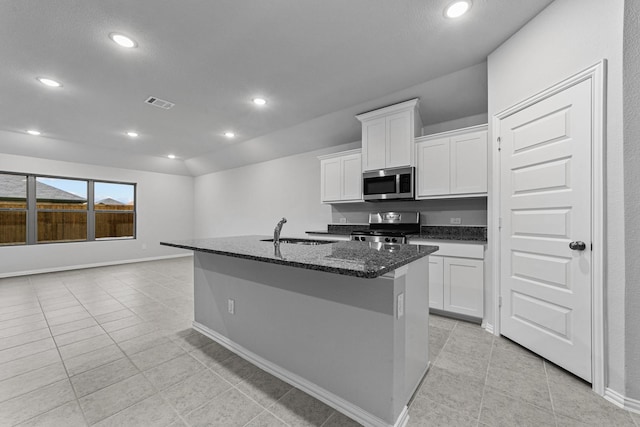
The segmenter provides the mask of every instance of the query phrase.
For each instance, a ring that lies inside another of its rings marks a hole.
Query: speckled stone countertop
[[[364,278],[375,278],[392,271],[413,261],[429,255],[437,250],[438,246],[423,246],[343,241],[317,245],[307,245],[284,243],[279,244],[279,254],[275,249],[273,243],[260,240],[270,236],[239,236],[230,237],[160,242],[162,245],[265,262]]]

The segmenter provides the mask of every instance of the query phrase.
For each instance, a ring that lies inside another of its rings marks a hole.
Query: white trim
[[[628,398],[618,392],[607,387],[604,393],[604,398],[617,406],[635,413],[640,413],[640,400]]]
[[[408,110],[417,110],[419,107],[419,98],[415,98],[410,100],[390,105],[390,106],[380,108],[367,112],[362,113],[354,116],[361,122],[374,119],[383,116]],[[420,130],[423,128],[420,126]]]
[[[500,120],[586,80],[591,80],[592,90],[592,178],[591,186],[592,208],[592,241],[593,245],[591,269],[592,284],[592,390],[601,396],[605,395],[605,369],[606,365],[605,346],[605,301],[604,294],[605,230],[604,226],[605,216],[604,194],[605,182],[604,168],[605,164],[605,133],[606,69],[607,61],[603,60],[569,78],[526,99],[494,115],[490,131],[499,133]],[[495,195],[490,205],[492,211],[489,218],[492,233],[488,243],[492,253],[496,255],[493,261],[495,334],[500,335],[500,309],[497,304],[500,293],[500,233],[496,225],[500,214],[500,167],[497,146],[494,146],[494,155],[492,195]],[[492,141],[497,142],[498,135],[492,135]]]
[[[132,259],[120,260],[87,264],[57,267],[53,267],[41,269],[15,272],[5,273],[0,273],[0,278],[5,278],[29,275],[55,272],[68,271],[91,268],[124,264],[143,262],[167,259],[194,256],[191,252],[186,254],[181,254],[152,257]]]
[[[493,324],[483,321],[481,327],[485,329],[485,331],[491,334],[494,334],[494,328]]]
[[[407,405],[405,406],[393,425],[388,423],[376,416],[311,382],[279,366],[250,351],[224,336],[214,331],[202,324],[194,321],[193,326],[194,329],[267,372],[296,387],[349,417],[367,426],[378,427],[405,427],[409,418]]]
[[[458,128],[454,130],[444,131],[436,133],[415,137],[415,143],[437,139],[444,137],[449,137],[466,134],[467,133],[481,131],[486,131],[488,128],[488,123],[477,125],[462,128]]]

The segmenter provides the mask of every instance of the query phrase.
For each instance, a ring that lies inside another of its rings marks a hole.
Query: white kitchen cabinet
[[[414,137],[420,134],[422,126],[421,118],[418,112],[418,98],[355,116],[362,122],[362,170],[367,171],[388,168],[414,166]]]
[[[443,281],[444,277],[444,270],[443,257],[439,256],[429,255],[429,307],[442,310],[444,309]]]
[[[487,125],[482,125],[444,133],[417,138],[415,148],[417,160],[417,187],[416,198],[421,199],[445,197],[458,197],[462,195],[487,195],[487,166],[488,162],[487,139]]]
[[[321,202],[326,203],[352,202],[362,200],[362,189],[361,150],[358,149],[319,157],[321,164]]]
[[[433,255],[429,255],[429,307],[447,313],[459,314],[476,318],[483,318],[484,296],[484,255],[485,245],[477,243],[458,243],[437,241],[433,242],[415,239],[410,239],[410,244],[439,246],[439,250]]]
[[[443,303],[443,310],[449,312],[461,314],[478,318],[483,318],[483,282],[484,272],[482,260],[448,257],[443,257],[444,272],[443,289],[444,298]]]

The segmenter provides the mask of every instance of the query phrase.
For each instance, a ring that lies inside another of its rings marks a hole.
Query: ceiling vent
[[[170,109],[175,106],[175,104],[171,102],[157,98],[158,97],[149,97],[145,102],[156,107],[164,109]]]

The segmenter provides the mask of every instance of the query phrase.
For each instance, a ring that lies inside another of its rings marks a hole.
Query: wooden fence
[[[37,242],[44,242],[82,241],[87,239],[87,213],[85,204],[53,203],[38,203],[37,224]],[[95,239],[134,237],[134,218],[133,205],[95,205]],[[27,222],[26,204],[18,202],[6,202],[0,201],[0,209],[21,209],[23,210],[0,211],[0,245],[22,244],[26,243]],[[59,212],[63,209],[79,212]],[[56,210],[54,211],[41,211],[43,210]]]

